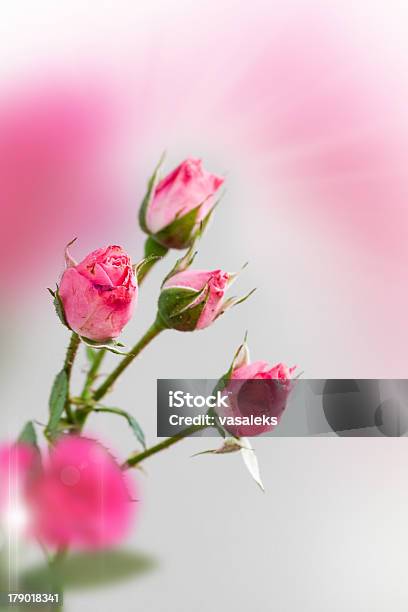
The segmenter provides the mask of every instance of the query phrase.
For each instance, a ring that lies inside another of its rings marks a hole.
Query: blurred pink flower
[[[201,159],[188,158],[156,186],[153,196],[146,210],[142,210],[142,222],[147,232],[155,236],[158,242],[169,248],[185,248],[189,246],[201,222],[208,216],[215,204],[214,195],[223,183],[224,179],[208,172],[203,169]],[[197,214],[190,225],[172,229],[172,231],[162,231],[174,222],[181,219],[193,209],[197,209]]]
[[[28,491],[28,497],[33,517],[35,535],[46,544],[59,547],[67,546],[79,549],[95,549],[119,543],[127,534],[136,507],[131,498],[130,483],[125,474],[107,450],[97,442],[89,439],[75,436],[65,436],[59,440],[51,451],[42,476],[32,481]]]
[[[8,92],[3,91],[0,99],[0,274],[8,289],[2,299],[11,299],[14,293],[30,289],[31,282],[46,282],[47,273],[55,266],[50,256],[61,242],[65,242],[73,235],[86,236],[112,224],[111,206],[114,201],[116,210],[120,204],[120,195],[118,191],[118,174],[112,163],[111,158],[117,136],[116,110],[106,87],[96,83],[94,77],[72,81],[60,74],[55,78],[16,86]],[[9,253],[13,251],[13,267],[9,265]],[[24,283],[19,282],[24,273]]]
[[[12,495],[21,495],[24,491],[29,473],[34,464],[36,454],[34,449],[29,445],[21,443],[15,444],[3,444],[0,448],[0,511],[3,512],[12,502]]]
[[[29,481],[37,473],[40,465],[37,461],[37,453],[33,447],[24,443],[17,443],[15,444],[3,444],[0,448],[0,526],[4,528],[8,535],[19,536],[29,534],[31,529],[31,522],[32,516],[29,509],[26,498],[26,492]]]
[[[224,295],[233,276],[219,269],[214,271],[198,270],[187,270],[174,274],[164,283],[159,300],[159,312],[165,322],[169,327],[182,331],[191,331],[208,327],[219,316],[225,311],[229,304],[223,301]]]
[[[130,258],[121,246],[110,246],[96,250],[89,254],[81,263],[77,264],[67,255],[67,268],[63,274],[58,292],[63,305],[66,320],[71,329],[86,338],[96,341],[104,341],[119,336],[124,326],[129,322],[136,304],[138,291],[136,278],[133,272]]]

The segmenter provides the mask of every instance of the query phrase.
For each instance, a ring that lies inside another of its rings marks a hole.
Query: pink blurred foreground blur
[[[0,102],[0,276],[9,289],[4,298],[27,291],[42,276],[39,272],[48,267],[47,262],[53,253],[76,235],[88,236],[106,226],[111,209],[117,202],[120,194],[114,189],[115,171],[111,156],[115,137],[113,104],[107,91],[95,82],[85,81],[71,82],[51,78],[16,87],[7,93],[3,92]]]
[[[76,436],[65,436],[50,450],[42,468],[35,453],[30,447],[20,443],[4,446],[0,450],[0,522],[5,523],[6,532],[12,526],[16,519],[21,520],[20,531],[34,537],[47,546],[89,550],[107,547],[117,544],[127,535],[136,509],[136,504],[133,498],[135,491],[129,476],[123,472],[109,452],[99,443],[89,439]]]

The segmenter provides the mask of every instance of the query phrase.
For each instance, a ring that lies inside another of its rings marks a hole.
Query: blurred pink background
[[[147,179],[163,150],[167,150],[166,171],[188,156],[201,157],[209,171],[226,175],[227,192],[200,247],[197,266],[238,270],[247,259],[251,263],[237,282],[237,293],[259,287],[252,299],[204,333],[165,336],[149,349],[113,393],[112,404],[133,412],[142,423],[151,444],[155,438],[155,378],[216,378],[224,371],[247,328],[253,358],[297,364],[306,378],[407,377],[406,348],[408,344],[406,263],[408,252],[408,43],[406,33],[408,7],[405,1],[297,0],[216,0],[64,1],[38,0],[34,3],[3,2],[0,11],[0,225],[2,438],[12,439],[29,417],[45,422],[50,384],[62,361],[68,333],[57,321],[46,288],[55,284],[62,270],[64,245],[77,236],[73,252],[76,259],[105,244],[121,244],[136,260],[141,257],[144,238],[137,225],[137,211]],[[406,480],[407,449],[402,439],[359,439],[258,440],[257,450],[268,494],[261,497],[233,458],[221,462],[188,460],[198,450],[195,439],[148,464],[149,478],[139,475],[143,505],[131,546],[141,546],[163,558],[163,568],[146,580],[99,593],[69,595],[69,611],[93,607],[106,612],[121,603],[160,612],[172,602],[177,612],[191,612],[192,596],[198,612],[212,609],[216,600],[224,610],[263,609],[273,601],[277,610],[405,612],[406,518],[408,507]],[[136,315],[124,333],[123,343],[130,346],[151,322],[159,284],[175,257],[168,255],[143,286]],[[89,427],[126,457],[135,447],[122,423],[96,416]],[[78,385],[83,356],[73,381]],[[116,360],[109,355],[107,370]]]
[[[168,149],[170,164],[188,155],[199,155],[217,171],[228,173],[234,220],[233,230],[240,242],[259,245],[252,255],[253,263],[271,277],[283,309],[292,316],[293,333],[302,335],[305,326],[318,332],[325,352],[344,342],[344,334],[350,334],[364,375],[405,376],[405,346],[408,336],[405,315],[408,304],[405,277],[407,222],[407,56],[399,12],[386,11],[381,4],[333,2],[328,6],[316,2],[260,3],[245,7],[239,2],[180,4],[175,12],[170,2],[104,4],[102,11],[77,3],[58,6],[45,2],[43,11],[21,11],[8,4],[0,30],[2,92],[0,97],[1,273],[7,290],[2,293],[4,303],[18,313],[28,293],[33,299],[56,275],[63,245],[77,235],[84,252],[107,241],[129,239],[137,255],[142,241],[135,220],[146,177],[162,151]],[[296,310],[291,309],[293,286],[296,290]]]

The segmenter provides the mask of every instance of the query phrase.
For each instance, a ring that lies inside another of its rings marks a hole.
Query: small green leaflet
[[[38,449],[36,432],[32,421],[28,421],[25,425],[18,438],[18,442],[29,444],[33,446]]]
[[[47,427],[47,431],[52,438],[56,434],[58,427],[59,421],[63,413],[68,395],[68,378],[65,370],[62,370],[55,378],[49,401],[49,421]]]
[[[143,447],[145,450],[146,448],[146,443],[144,433],[142,429],[139,424],[135,418],[128,414],[127,414],[126,418],[137,439]]]
[[[107,413],[116,414],[125,418],[131,428],[137,439],[143,447],[146,450],[146,442],[144,433],[141,427],[135,418],[127,412],[118,408],[99,406],[93,409],[94,412],[102,412]]]

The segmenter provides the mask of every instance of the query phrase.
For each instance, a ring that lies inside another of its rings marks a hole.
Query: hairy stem
[[[68,382],[68,392],[67,399],[65,405],[65,411],[69,422],[74,423],[74,416],[71,410],[69,388],[71,376],[72,369],[75,358],[80,342],[80,337],[74,331],[71,336],[70,342],[68,346],[64,363],[64,369],[66,373]]]
[[[139,287],[143,281],[146,277],[150,271],[155,265],[162,258],[167,254],[168,248],[165,247],[156,242],[153,238],[149,236],[146,240],[145,244],[144,253],[145,257],[150,257],[148,256],[154,255],[160,258],[160,259],[153,259],[145,264],[141,269],[138,274],[138,281]]]
[[[167,438],[161,442],[130,458],[122,465],[123,469],[127,469],[137,465],[149,457],[157,453],[170,447],[179,441],[207,427],[204,425],[192,425],[171,437]]]
[[[92,386],[94,382],[97,377],[101,364],[106,354],[106,349],[99,349],[96,355],[93,363],[88,372],[83,389],[81,394],[81,398],[85,399],[89,397]]]
[[[99,387],[95,390],[93,397],[94,401],[99,401],[110,389],[117,379],[122,373],[133,361],[148,344],[160,333],[165,329],[164,325],[157,318],[141,339],[136,344],[126,356],[122,359],[118,365]]]

